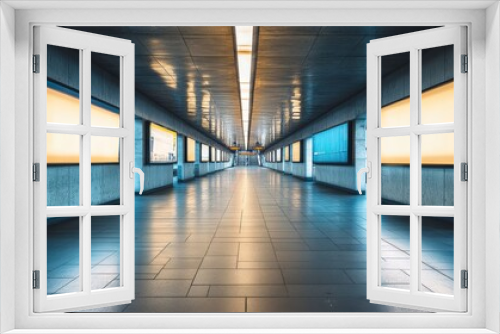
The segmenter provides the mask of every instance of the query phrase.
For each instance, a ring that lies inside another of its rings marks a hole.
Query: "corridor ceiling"
[[[190,123],[203,132],[229,146],[234,142],[243,142],[239,86],[235,49],[234,27],[185,27],[68,27],[79,30],[131,40],[135,45],[136,58],[135,63],[136,89],[169,111]],[[95,60],[114,74],[119,74],[118,68],[110,68],[104,57]]]
[[[292,26],[288,27],[258,27],[258,36],[254,40],[255,60],[253,100],[251,114],[249,149],[258,141],[266,146],[283,138],[327,112],[353,95],[363,90],[366,83],[366,44],[371,40],[426,29],[430,27],[305,27]],[[234,142],[243,143],[243,134],[234,31],[234,27],[70,27],[78,30],[127,39],[136,44],[136,89],[157,103],[228,146]],[[118,73],[118,69],[103,65],[113,72]],[[400,66],[396,60],[394,68]]]
[[[287,136],[364,89],[366,84],[366,45],[370,40],[427,29],[429,27],[333,27],[260,27],[259,32],[256,73],[254,89],[250,143],[260,142],[267,146]],[[402,65],[396,61],[392,65],[394,69]]]

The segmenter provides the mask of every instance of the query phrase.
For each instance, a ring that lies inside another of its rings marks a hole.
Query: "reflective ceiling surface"
[[[254,70],[249,149],[258,141],[266,146],[283,138],[327,112],[353,95],[363,90],[366,84],[366,45],[370,40],[427,29],[431,27],[297,27],[268,27],[256,28],[257,36],[254,40]],[[169,111],[174,113],[207,134],[228,145],[234,142],[244,144],[243,135],[234,31],[234,27],[70,27],[75,29],[132,40],[136,49],[136,88]],[[400,66],[396,57],[393,66],[394,70]],[[111,71],[118,71],[108,66]]]
[[[366,82],[366,45],[370,40],[427,29],[430,27],[356,27],[259,27],[259,35],[257,49],[257,59],[253,98],[252,119],[249,142],[253,144],[258,141],[267,146],[287,136],[325,113],[365,88]],[[396,59],[392,65],[394,70],[401,65]],[[387,66],[384,70],[391,71]]]
[[[238,76],[235,54],[234,27],[186,27],[68,27],[74,29],[131,40],[135,45],[136,57],[135,61],[136,89],[171,112],[225,144],[230,146],[234,141],[243,142]],[[110,68],[104,59],[95,59],[110,71],[118,73],[118,68]]]

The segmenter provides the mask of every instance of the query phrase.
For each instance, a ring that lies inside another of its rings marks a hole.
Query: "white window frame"
[[[461,287],[461,270],[467,270],[467,190],[468,182],[461,181],[461,163],[467,163],[467,134],[466,127],[467,103],[467,90],[466,83],[468,74],[462,72],[461,56],[466,54],[466,28],[458,25],[438,28],[370,41],[367,47],[367,158],[371,176],[367,180],[367,251],[369,255],[367,259],[367,298],[375,303],[413,306],[426,310],[445,310],[462,312],[467,309],[467,291]],[[436,124],[421,124],[422,50],[447,45],[453,45],[454,101],[454,123]],[[420,291],[422,251],[422,231],[421,218],[426,217],[453,217],[454,263],[454,271],[453,294],[449,295],[424,292]],[[421,135],[454,133],[454,206],[426,206],[421,203],[421,181],[422,177],[421,154]],[[381,285],[381,260],[382,219],[384,215],[404,216],[409,218],[410,263],[410,290],[390,288]],[[382,127],[381,123],[382,57],[404,52],[409,54],[410,84],[410,125],[398,127]],[[392,136],[407,136],[410,141],[410,203],[406,205],[384,205],[380,202],[382,182],[381,177],[381,139]]]
[[[399,9],[388,9],[393,4],[382,1],[371,1],[368,9],[362,7],[364,3],[340,1],[330,5],[301,1],[291,3],[275,2],[273,9],[263,8],[267,3],[254,4],[253,10],[243,10],[253,5],[245,1],[228,4],[224,10],[215,10],[222,5],[208,1],[188,9],[189,3],[154,3],[155,7],[168,6],[172,7],[138,11],[136,7],[152,5],[147,0],[132,9],[117,9],[108,11],[104,19],[91,7],[120,6],[129,4],[100,1],[77,2],[78,8],[88,5],[88,9],[57,9],[57,6],[72,6],[67,2],[24,2],[8,1],[3,3],[0,19],[1,65],[0,133],[1,159],[11,158],[15,163],[15,185],[4,172],[13,170],[13,164],[0,164],[1,204],[15,188],[15,212],[2,206],[0,219],[2,236],[0,281],[2,329],[17,329],[16,333],[34,333],[36,329],[60,329],[61,333],[86,328],[98,333],[110,329],[135,329],[139,324],[152,329],[171,328],[187,328],[196,333],[208,328],[235,332],[234,328],[266,328],[276,332],[286,328],[301,328],[300,332],[326,332],[320,329],[358,328],[360,332],[388,332],[389,327],[396,333],[410,332],[410,328],[420,328],[422,332],[448,332],[446,328],[465,333],[486,333],[499,330],[499,246],[498,223],[500,216],[499,202],[500,176],[496,169],[500,159],[497,154],[487,156],[486,152],[500,152],[500,138],[498,134],[500,102],[497,93],[500,89],[499,78],[499,15],[497,2],[424,2],[405,5],[398,1]],[[438,25],[460,24],[469,26],[469,93],[469,137],[470,167],[469,213],[470,229],[469,252],[470,285],[468,292],[469,307],[467,313],[407,314],[370,314],[366,313],[310,314],[38,314],[33,313],[31,282],[32,260],[28,261],[32,242],[32,212],[25,209],[31,206],[32,185],[29,177],[31,164],[32,105],[26,96],[32,96],[31,67],[32,26],[36,24],[56,24],[63,25],[223,25]],[[38,9],[16,11],[14,24],[9,6],[37,6]],[[12,69],[15,65],[15,98],[6,94],[14,91],[9,85],[14,79]],[[15,128],[15,145],[12,145],[12,131],[2,132],[9,125]],[[15,227],[8,220],[15,217]],[[39,10],[48,5],[52,10]],[[486,183],[486,171],[491,172]],[[15,44],[12,40],[15,27]],[[10,15],[5,21],[4,14]]]
[[[135,112],[134,83],[135,57],[134,46],[130,41],[67,29],[42,26],[35,26],[34,31],[34,52],[40,56],[39,72],[34,77],[34,162],[39,163],[40,179],[33,186],[34,214],[34,269],[39,270],[40,278],[39,289],[35,289],[34,307],[37,312],[91,308],[95,305],[109,304],[130,303],[135,294],[134,237],[135,226],[134,159]],[[80,83],[79,99],[81,124],[74,125],[47,123],[47,111],[48,45],[70,48],[79,51]],[[47,290],[47,227],[46,220],[50,217],[78,217],[80,221],[79,240],[79,271],[80,292],[48,295]],[[80,173],[80,204],[75,206],[47,206],[47,160],[46,137],[48,133],[56,133],[80,135],[79,169]],[[120,62],[120,79],[119,86],[120,94],[119,127],[114,129],[91,126],[91,58],[93,52],[115,56]],[[120,274],[120,286],[111,288],[91,290],[91,241],[92,218],[97,216],[119,216]],[[91,144],[92,136],[107,136],[116,138],[120,141],[119,163],[120,205],[91,205]]]

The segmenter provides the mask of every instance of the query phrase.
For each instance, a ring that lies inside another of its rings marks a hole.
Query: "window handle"
[[[129,177],[133,180],[136,173],[139,175],[140,181],[140,188],[139,195],[142,195],[144,188],[144,180],[145,176],[143,171],[139,168],[134,167],[134,163],[132,160],[129,164],[130,170],[129,168],[130,173]]]
[[[357,188],[360,195],[362,195],[361,184],[362,176],[365,172],[366,173],[368,178],[371,178],[371,162],[367,162],[367,167],[362,168],[358,170],[357,175]]]

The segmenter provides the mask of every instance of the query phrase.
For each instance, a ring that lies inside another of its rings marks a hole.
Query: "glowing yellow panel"
[[[385,137],[381,138],[381,160],[382,164],[410,164],[410,136],[404,136],[402,137]]]
[[[284,149],[285,160],[286,162],[290,161],[290,153],[289,146],[285,146]]]
[[[410,126],[410,100],[411,99],[407,98],[393,103],[382,108],[381,113],[381,127],[387,128],[388,127],[393,127]]]
[[[454,82],[449,82],[428,90],[422,93],[421,106],[421,120],[422,124],[450,123],[454,121]],[[448,134],[426,135],[421,136],[421,156],[423,165],[450,165],[454,163],[454,151],[453,134]],[[409,164],[409,137],[393,137],[391,138],[382,138],[381,145],[381,160],[383,164]],[[402,100],[382,108],[382,125],[386,127],[395,126],[399,126],[404,118],[407,109],[409,118],[409,98]]]
[[[195,152],[196,142],[194,139],[187,137],[186,140],[186,162],[195,162],[195,156],[196,158]]]
[[[74,135],[51,133],[47,133],[47,164],[78,164],[80,159],[80,135]]]
[[[421,135],[421,139],[422,165],[452,165],[454,162],[454,133],[446,133],[442,134]]]
[[[91,163],[119,163],[119,145],[120,139],[115,137],[110,137],[92,136],[91,141]]]
[[[173,162],[177,161],[177,133],[154,123],[150,123],[149,140],[149,145],[150,163],[166,163]]]
[[[301,141],[298,141],[292,144],[292,162],[297,162],[295,163],[302,162],[302,152]]]
[[[421,135],[421,159],[422,165],[452,165],[454,162],[454,133],[446,133],[444,134]],[[402,164],[406,165],[410,163],[410,139],[408,135],[403,137],[385,137],[381,138],[381,160],[382,164]]]
[[[70,124],[80,124],[80,112],[79,99],[73,96],[51,88],[47,88],[47,122],[51,123]],[[49,133],[47,136],[47,164],[79,164],[80,140],[79,136],[75,135],[53,134]],[[119,163],[119,139],[108,137],[92,137],[91,152],[91,159],[92,163]],[[115,127],[119,127],[119,115],[96,105],[91,105],[91,116],[100,126]]]
[[[421,124],[427,124],[450,123],[454,121],[454,81],[426,90],[422,93],[421,100]],[[406,98],[381,108],[381,127],[389,127],[408,126],[410,114],[410,99]]]
[[[99,127],[103,127],[118,128],[120,125],[120,118],[119,114],[110,111],[100,107],[93,104],[91,106],[91,126]]]
[[[211,147],[210,160],[212,162],[216,162],[216,151],[215,147]]]
[[[80,124],[80,110],[79,99],[75,97],[65,93],[56,90],[51,88],[47,88],[47,123],[72,124]]]
[[[453,81],[428,90],[422,93],[421,110],[421,124],[454,123],[454,83]]]
[[[47,88],[47,123],[72,124],[80,124],[80,102],[78,98],[52,88]],[[105,109],[94,104],[91,104],[91,126],[107,127],[111,127],[115,128],[119,127],[119,114],[113,112]]]
[[[210,148],[208,145],[202,144],[201,145],[201,159],[200,157],[201,162],[209,162],[210,158]]]

